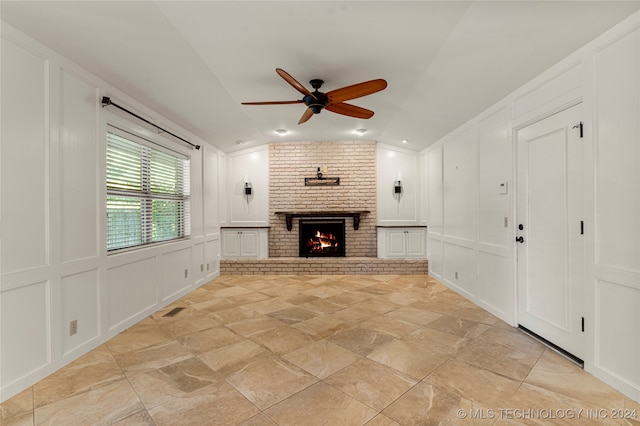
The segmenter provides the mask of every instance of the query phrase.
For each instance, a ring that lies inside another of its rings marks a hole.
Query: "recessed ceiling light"
[[[236,140],[235,143],[239,145],[246,143],[246,141],[239,139],[240,140]]]
[[[357,129],[354,131],[360,135],[365,135],[363,134],[367,133],[367,129],[362,128],[358,129]]]
[[[276,129],[275,132],[280,135],[285,135],[288,131],[285,129],[279,128],[281,129]]]
[[[408,140],[407,139],[403,139],[401,142],[404,144],[407,144],[408,142]]]

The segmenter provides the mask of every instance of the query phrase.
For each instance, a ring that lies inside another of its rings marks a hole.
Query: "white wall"
[[[514,131],[577,103],[583,102],[585,133],[585,235],[586,251],[585,312],[587,352],[584,369],[640,402],[640,13],[636,13],[588,45],[573,54],[421,153],[427,168],[425,209],[428,228],[428,253],[430,274],[512,325],[517,325],[515,278],[516,267],[514,233],[516,225],[514,221]]]
[[[377,213],[379,226],[412,226],[419,225],[421,220],[420,204],[422,200],[419,163],[419,153],[415,151],[377,143]],[[397,177],[400,172],[402,187],[402,193],[397,195],[394,191],[394,183]]]
[[[3,23],[2,30],[2,118],[0,161],[1,275],[0,292],[0,401],[6,399],[219,274],[219,224],[222,215],[220,197],[225,157],[220,152],[102,81]],[[187,154],[191,160],[191,239],[107,256],[105,241],[104,173],[106,124],[113,121],[156,139],[160,137],[134,120],[130,122],[99,104],[103,94],[174,132],[203,146],[199,151],[182,147],[178,141],[164,139],[164,143]],[[78,333],[71,337],[68,326],[71,320],[78,320]]]
[[[269,152],[268,145],[232,153],[227,156],[227,166],[226,170],[228,210],[228,219],[224,225],[228,226],[245,227],[267,226],[269,222]],[[249,178],[253,193],[247,197],[244,193],[244,176]]]

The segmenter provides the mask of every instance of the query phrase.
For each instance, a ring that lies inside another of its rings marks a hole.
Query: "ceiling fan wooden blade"
[[[282,69],[276,67],[276,71],[281,77],[302,94],[312,96],[315,100],[315,96],[312,93],[296,80],[292,76]]]
[[[307,108],[300,119],[298,123],[299,124],[301,124],[307,121],[312,117],[314,113],[313,112],[310,108]]]
[[[345,103],[339,102],[340,103],[329,104],[324,108],[332,112],[344,115],[358,118],[369,119],[374,115],[374,111],[353,105]]]
[[[301,100],[296,100],[292,101],[275,101],[255,102],[243,102],[240,104],[245,105],[271,105],[290,104],[294,104],[303,103],[303,101]]]
[[[387,82],[383,79],[376,79],[333,90],[326,93],[329,100],[329,104],[333,104],[353,99],[372,94],[385,89],[387,86]]]

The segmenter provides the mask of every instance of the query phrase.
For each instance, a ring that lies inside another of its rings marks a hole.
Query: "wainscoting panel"
[[[3,320],[0,325],[0,345],[3,349],[0,353],[0,376],[2,388],[6,387],[12,383],[49,364],[51,355],[49,347],[51,339],[50,324],[51,304],[50,295],[50,281],[43,281],[34,283],[20,288],[4,291],[0,295],[0,310],[4,318],[24,318],[23,322],[19,324],[11,321]]]

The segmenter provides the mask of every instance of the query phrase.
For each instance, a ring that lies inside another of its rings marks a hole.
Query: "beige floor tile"
[[[240,371],[251,364],[273,356],[273,354],[260,345],[248,340],[240,342],[211,351],[200,355],[200,359],[222,377],[227,377]]]
[[[271,299],[271,296],[262,293],[256,292],[249,292],[251,293],[239,294],[234,296],[228,297],[228,300],[232,302],[235,305],[240,306],[254,303],[266,300]]]
[[[337,388],[367,405],[379,411],[385,408],[417,383],[415,379],[401,372],[369,359],[364,358],[331,375],[325,379],[326,383]]]
[[[283,356],[284,358],[315,376],[322,379],[351,364],[362,357],[340,346],[334,344],[326,340],[322,340],[298,349]]]
[[[366,426],[403,426],[397,422],[386,416],[382,414],[379,414],[366,424]]]
[[[475,339],[490,328],[488,325],[460,318],[450,317],[452,316],[444,315],[443,316],[426,324],[427,327],[453,334],[462,337],[467,337]]]
[[[317,382],[317,378],[283,359],[274,357],[263,359],[257,362],[246,365],[243,369],[225,379],[256,406],[263,410],[275,404]]]
[[[372,352],[376,349],[394,340],[393,336],[377,331],[355,327],[341,331],[327,338],[330,341],[358,354],[365,356]]]
[[[397,291],[392,291],[392,292],[382,295],[377,298],[380,300],[385,300],[389,302],[404,306],[406,306],[416,302],[419,300],[418,298],[409,294]]]
[[[539,357],[546,350],[544,345],[522,331],[507,324],[501,321],[501,325],[495,326],[495,325],[478,337],[477,341],[495,344],[499,344],[531,356]]]
[[[447,392],[428,383],[421,382],[399,398],[383,411],[383,414],[403,425],[437,425],[441,424],[452,425],[458,424],[463,425],[474,424],[460,415],[458,410],[464,410],[466,414],[473,409],[473,403],[452,392]]]
[[[148,411],[157,426],[192,425],[235,425],[254,416],[260,411],[229,385],[213,385],[165,403]]]
[[[286,302],[284,297],[276,297],[248,304],[243,305],[243,309],[252,310],[262,314],[267,314],[284,309],[290,308],[294,306]]]
[[[277,319],[288,325],[294,324],[300,322],[316,317],[318,313],[305,309],[296,306],[294,307],[288,308],[266,314],[269,316]]]
[[[396,340],[377,349],[366,357],[405,373],[419,380],[425,377],[448,359],[448,356],[431,351],[413,343],[405,342],[400,340]]]
[[[440,318],[442,314],[437,313],[413,307],[409,306],[405,306],[392,311],[385,314],[385,317],[388,317],[412,323],[420,325],[425,325]]]
[[[305,308],[321,314],[329,314],[346,308],[348,306],[341,304],[315,296],[313,296],[317,299],[312,301],[303,303],[301,306]]]
[[[283,355],[311,343],[315,340],[312,336],[292,327],[286,326],[280,326],[262,333],[254,335],[251,339],[255,342],[267,347],[270,351],[278,355]]]
[[[228,287],[210,290],[210,292],[214,297],[223,298],[230,298],[234,296],[242,295],[252,293],[252,291],[248,289],[242,287],[236,286]]]
[[[130,371],[160,368],[192,357],[193,354],[176,341],[169,341],[171,342],[149,347],[115,356],[116,361],[124,371]]]
[[[33,388],[31,387],[10,398],[0,404],[0,420],[19,415],[32,412],[34,408]]]
[[[300,305],[318,300],[320,299],[319,297],[305,294],[297,294],[293,296],[288,298],[285,298],[285,302],[294,305]]]
[[[154,320],[150,319],[142,322],[109,340],[106,344],[113,354],[116,355],[143,348],[169,342],[172,340],[172,337],[161,329]]]
[[[223,324],[230,324],[242,321],[247,319],[264,318],[262,319],[269,318],[265,315],[252,310],[247,309],[243,309],[237,306],[234,307],[223,309],[213,312],[206,313],[211,317]]]
[[[326,338],[346,329],[351,328],[351,326],[345,322],[336,318],[331,315],[320,315],[308,320],[294,324],[292,327],[300,330],[306,333],[321,339]]]
[[[235,343],[242,341],[245,338],[224,327],[215,327],[200,331],[178,338],[178,341],[195,355],[206,352]]]
[[[199,313],[186,317],[176,317],[172,320],[165,320],[160,323],[160,328],[165,332],[175,338],[187,335],[192,333],[210,328],[221,326],[221,323],[210,316],[204,315]]]
[[[118,381],[124,379],[124,373],[106,346],[102,345],[79,358],[68,365],[63,369],[59,370],[36,384],[33,388],[33,397],[35,408],[39,407]]]
[[[457,296],[462,300],[456,304],[443,302],[439,300],[435,299],[428,301],[421,300],[411,305],[420,309],[424,309],[458,318],[461,318],[489,325],[495,324],[498,320],[496,317],[479,307],[467,304],[471,302],[464,300],[461,296]]]
[[[338,288],[333,287],[325,285],[321,285],[309,290],[304,291],[304,294],[315,296],[324,299],[330,298],[344,293],[344,291]]]
[[[599,415],[599,410],[603,408],[603,404],[591,404],[531,385],[523,383],[516,393],[504,406],[507,410],[497,411],[500,417],[507,420],[514,420],[527,425],[543,424],[563,425],[569,423],[584,425],[613,424],[619,424],[616,420],[611,418],[609,408],[605,409],[606,417]]]
[[[260,413],[238,424],[237,426],[277,426],[277,424],[264,414]]]
[[[537,361],[539,357],[530,355],[514,350],[502,345],[489,342],[475,341],[465,347],[457,353],[456,359],[492,371],[496,373],[519,381],[523,381]]]
[[[332,313],[332,317],[336,318],[345,322],[353,325],[369,319],[377,315],[374,312],[354,307],[349,307]]]
[[[375,316],[361,323],[360,326],[363,328],[380,331],[395,337],[402,337],[420,328],[420,325],[393,318],[381,316]]]
[[[625,396],[608,386],[604,386],[602,382],[550,349],[546,349],[525,380],[526,383],[562,394],[572,398],[605,407],[624,407]]]
[[[402,338],[403,341],[410,342],[423,346],[427,349],[447,355],[455,355],[474,339],[458,336],[448,333],[426,327],[424,327],[410,333]]]
[[[34,416],[33,412],[27,412],[29,413],[24,413],[0,420],[0,424],[4,426],[34,426]]]
[[[461,397],[472,401],[482,406],[491,407],[499,407],[515,393],[521,382],[504,377],[489,371],[454,359],[450,359],[425,378],[424,381],[435,386],[445,392],[454,393]]]
[[[331,297],[327,300],[348,306],[352,306],[360,302],[370,299],[374,296],[370,293],[359,291],[351,291]]]
[[[212,297],[203,300],[197,303],[192,304],[192,307],[197,311],[203,313],[210,313],[215,312],[237,306],[237,305],[227,298],[217,297],[210,296]]]
[[[226,326],[235,332],[247,338],[281,326],[285,326],[286,324],[274,318],[264,315],[257,317],[249,318],[244,320],[227,324]]]
[[[321,382],[304,390],[268,409],[267,414],[276,421],[279,426],[296,426],[303,425],[307,426],[320,425],[363,425],[369,420],[376,415],[376,411],[331,386]]]
[[[113,426],[157,426],[149,414],[146,410],[134,414],[122,420],[112,423]]]
[[[390,302],[386,300],[380,300],[375,297],[370,298],[352,305],[353,307],[374,312],[375,313],[380,315],[391,311],[400,308],[402,305]]]
[[[213,370],[198,358],[193,357],[161,368],[148,371],[129,372],[126,377],[147,409],[151,408],[170,400],[198,390],[209,385],[222,383]]]
[[[116,422],[144,409],[142,404],[126,379],[104,386],[35,409],[35,425],[47,424],[56,425],[73,425],[110,424]]]

